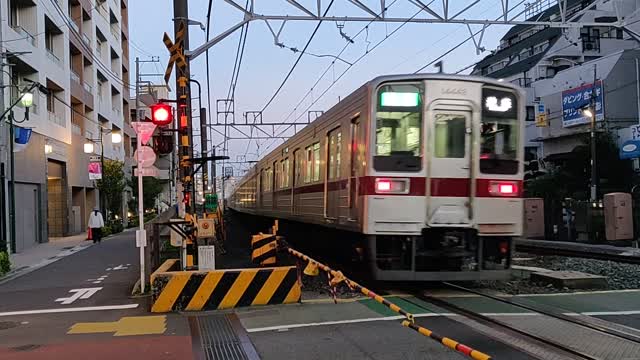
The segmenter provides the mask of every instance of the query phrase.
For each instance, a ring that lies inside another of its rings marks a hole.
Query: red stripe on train
[[[470,179],[466,178],[431,178],[431,196],[438,197],[469,197],[470,193]],[[369,176],[359,177],[359,188],[358,193],[362,196],[382,195],[387,196],[426,196],[426,179],[422,177],[410,177],[410,191],[406,194],[377,194],[375,187],[375,181],[376,177]],[[522,196],[523,185],[523,181],[519,180],[489,179],[476,179],[476,197],[501,197],[490,192],[490,186],[492,182],[499,181],[505,181],[516,184],[516,194],[509,197],[517,198]],[[324,192],[324,184],[320,183],[301,186],[294,189],[294,194],[300,194]],[[329,191],[344,190],[349,187],[347,179],[333,181],[328,183],[327,187]],[[287,195],[291,193],[291,189],[277,190],[275,195]],[[351,187],[356,186],[352,181]]]

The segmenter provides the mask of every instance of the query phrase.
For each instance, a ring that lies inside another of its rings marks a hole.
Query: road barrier
[[[272,266],[276,264],[276,259],[277,239],[276,235],[268,234],[264,234],[260,233],[260,234],[252,236],[252,253],[251,257],[253,263],[258,264],[262,266]]]
[[[177,265],[178,260],[168,260],[151,276],[152,296],[152,304],[151,311],[155,313],[162,313],[174,311],[195,311],[214,310],[256,305],[286,304],[300,302],[301,294],[301,287],[297,279],[297,270],[295,266],[254,269],[245,269],[202,271],[169,271]]]
[[[395,312],[405,316],[406,320],[403,320],[402,325],[410,328],[425,336],[437,341],[453,350],[463,354],[476,360],[491,360],[490,356],[460,343],[447,337],[443,337],[426,328],[415,324],[414,319],[414,315],[387,300],[374,292],[347,278],[342,272],[334,270],[326,265],[319,262],[309,257],[302,253],[291,248],[283,242],[279,242],[279,246],[280,250],[285,250],[293,256],[303,261],[308,262],[311,267],[317,267],[330,275],[330,279],[329,283],[332,288],[338,284],[343,282],[352,290],[358,291]]]

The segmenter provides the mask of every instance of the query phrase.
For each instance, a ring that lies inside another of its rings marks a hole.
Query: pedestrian
[[[93,243],[100,243],[102,235],[102,227],[104,227],[104,221],[101,213],[97,207],[91,213],[88,224],[88,226],[91,230],[92,235]]]

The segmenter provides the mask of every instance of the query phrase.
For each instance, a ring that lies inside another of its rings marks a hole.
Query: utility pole
[[[139,234],[143,234],[144,234],[144,215],[143,192],[143,177],[141,172],[142,156],[139,155],[137,159],[138,179],[138,196]],[[140,287],[141,293],[145,293],[145,253],[143,243],[141,240],[137,240],[140,254]],[[140,69],[140,61],[139,57],[136,57],[136,72],[135,79],[136,79],[135,118],[136,122],[140,121],[139,117],[140,75],[139,77]],[[142,138],[141,134],[137,134],[136,139],[136,151],[140,151],[142,147]],[[138,239],[141,239],[139,235]]]
[[[597,115],[596,106],[596,91],[597,71],[596,64],[594,64],[593,73],[594,79],[591,93],[590,106],[592,111],[590,133],[591,161],[591,191],[590,198],[592,203],[597,201],[597,176],[596,161],[597,157],[596,142],[596,119]]]

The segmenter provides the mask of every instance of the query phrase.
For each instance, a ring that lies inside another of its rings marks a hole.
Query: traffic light
[[[171,124],[173,121],[173,113],[172,115],[173,110],[171,106],[167,104],[163,103],[159,103],[151,106],[151,119],[154,124],[158,126],[165,126]]]

